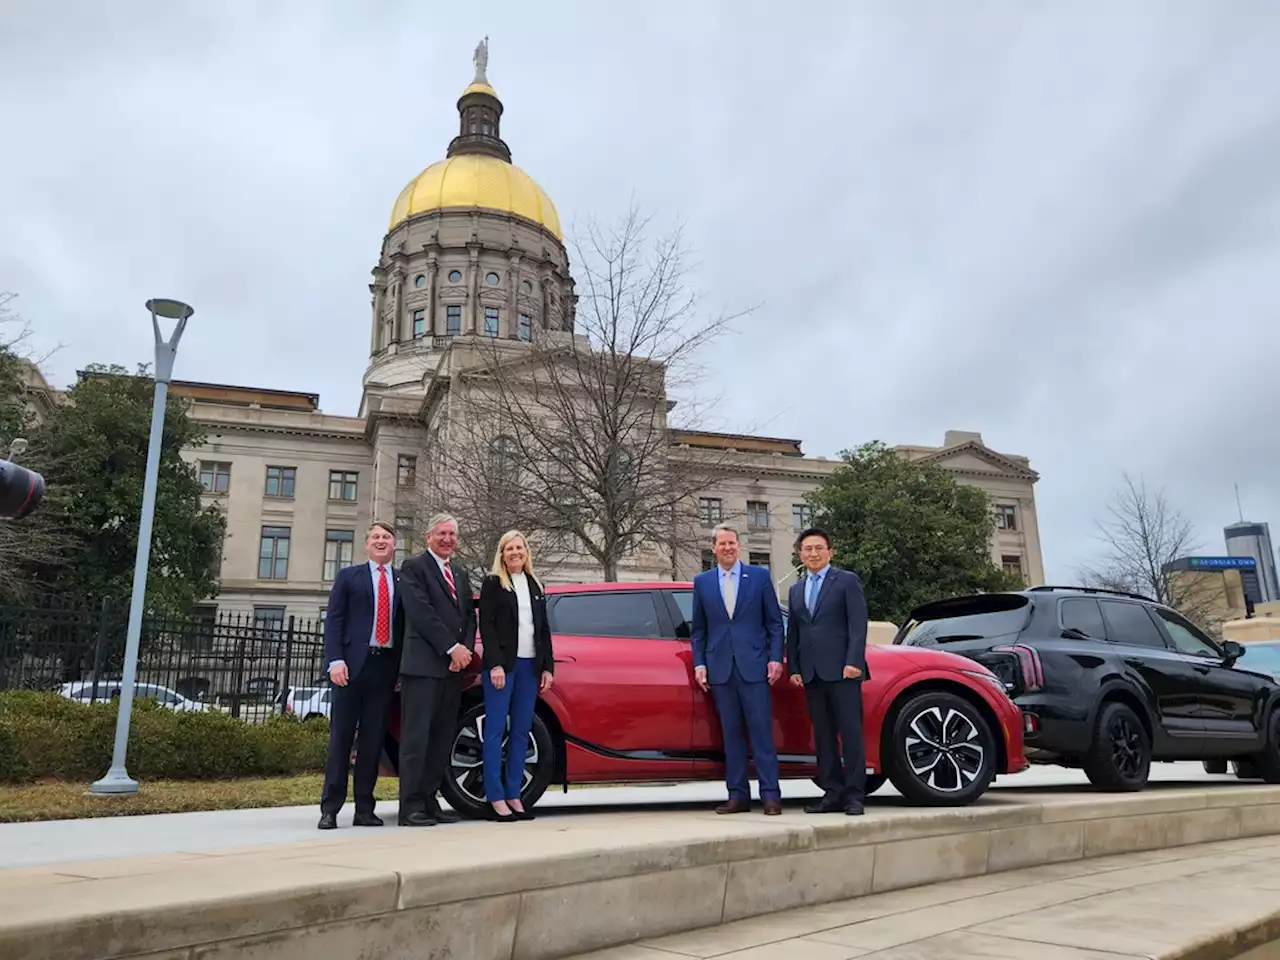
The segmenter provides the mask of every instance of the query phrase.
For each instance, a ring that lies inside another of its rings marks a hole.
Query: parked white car
[[[284,713],[295,715],[304,720],[321,717],[330,718],[332,688],[326,687],[290,687],[284,695]]]
[[[138,683],[135,687],[135,698],[156,700],[165,707],[180,712],[205,712],[212,709],[211,704],[188,699],[170,688],[156,684]],[[98,682],[95,699],[94,692],[94,685],[92,681],[76,681],[64,684],[59,691],[64,697],[88,703],[92,700],[107,701],[120,695],[121,679],[106,679]]]

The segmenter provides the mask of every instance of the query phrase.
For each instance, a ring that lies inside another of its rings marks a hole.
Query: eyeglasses
[[[818,554],[826,551],[831,548],[824,544],[819,545],[809,545],[800,548],[798,552],[802,554]]]

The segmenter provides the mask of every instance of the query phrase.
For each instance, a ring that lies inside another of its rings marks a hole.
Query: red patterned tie
[[[445,560],[442,566],[444,576],[452,598],[456,603],[457,595],[455,583],[451,570],[449,561]]]
[[[386,647],[390,641],[390,594],[386,570],[384,566],[378,566],[379,575],[375,632],[375,641],[379,647]]]

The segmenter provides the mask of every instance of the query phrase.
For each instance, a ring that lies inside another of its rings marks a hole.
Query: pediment
[[[923,458],[919,462],[931,464],[960,472],[990,475],[999,474],[1033,480],[1038,479],[1038,473],[974,441],[969,442],[941,450]]]

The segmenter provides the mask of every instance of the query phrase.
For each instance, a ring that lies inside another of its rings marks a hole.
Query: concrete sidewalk
[[[545,960],[799,908],[1051,864],[1072,871],[1095,858],[1203,843],[1280,835],[1280,786],[1204,784],[1109,797],[1086,791],[1003,790],[967,808],[923,809],[882,802],[868,807],[866,817],[806,816],[793,801],[781,817],[715,815],[705,808],[549,815],[528,823],[461,825],[455,828],[342,830],[294,842],[0,870],[0,956],[8,960],[115,960],[313,960],[317,957],[362,957],[366,960]],[[836,948],[867,952],[875,943],[835,943]],[[1205,899],[1206,913],[1218,909],[1214,895]]]
[[[320,839],[316,829],[318,806],[305,806],[0,824],[0,868],[37,866],[45,864],[178,853],[205,853],[248,846],[285,845]],[[656,811],[693,811],[712,807],[724,799],[723,783],[602,787],[548,792],[538,804],[538,813],[545,817],[562,817],[569,814]],[[1034,767],[1024,772],[998,779],[982,802],[1014,801],[1032,791],[1061,791],[1063,795],[1105,797],[1091,790],[1082,772],[1054,767]],[[1200,763],[1155,764],[1148,793],[1177,788],[1193,789],[1213,785],[1228,787],[1240,785],[1236,777],[1205,774]],[[810,781],[789,780],[782,783],[784,800],[791,804],[821,795]],[[903,800],[889,784],[868,801],[873,810],[901,809]],[[340,829],[329,837],[350,841],[355,833],[367,839],[368,831],[353,831],[349,825],[353,809],[349,804],[339,817]],[[378,814],[393,824],[398,804],[388,801],[378,805]],[[465,824],[436,830],[469,829],[478,825]]]
[[[996,960],[1132,960],[1138,958],[1224,960],[1280,938],[1280,836],[1227,841],[1050,865],[954,881],[778,913],[576,956],[576,960],[780,960]],[[1280,958],[1280,943],[1250,954],[1251,960]]]

